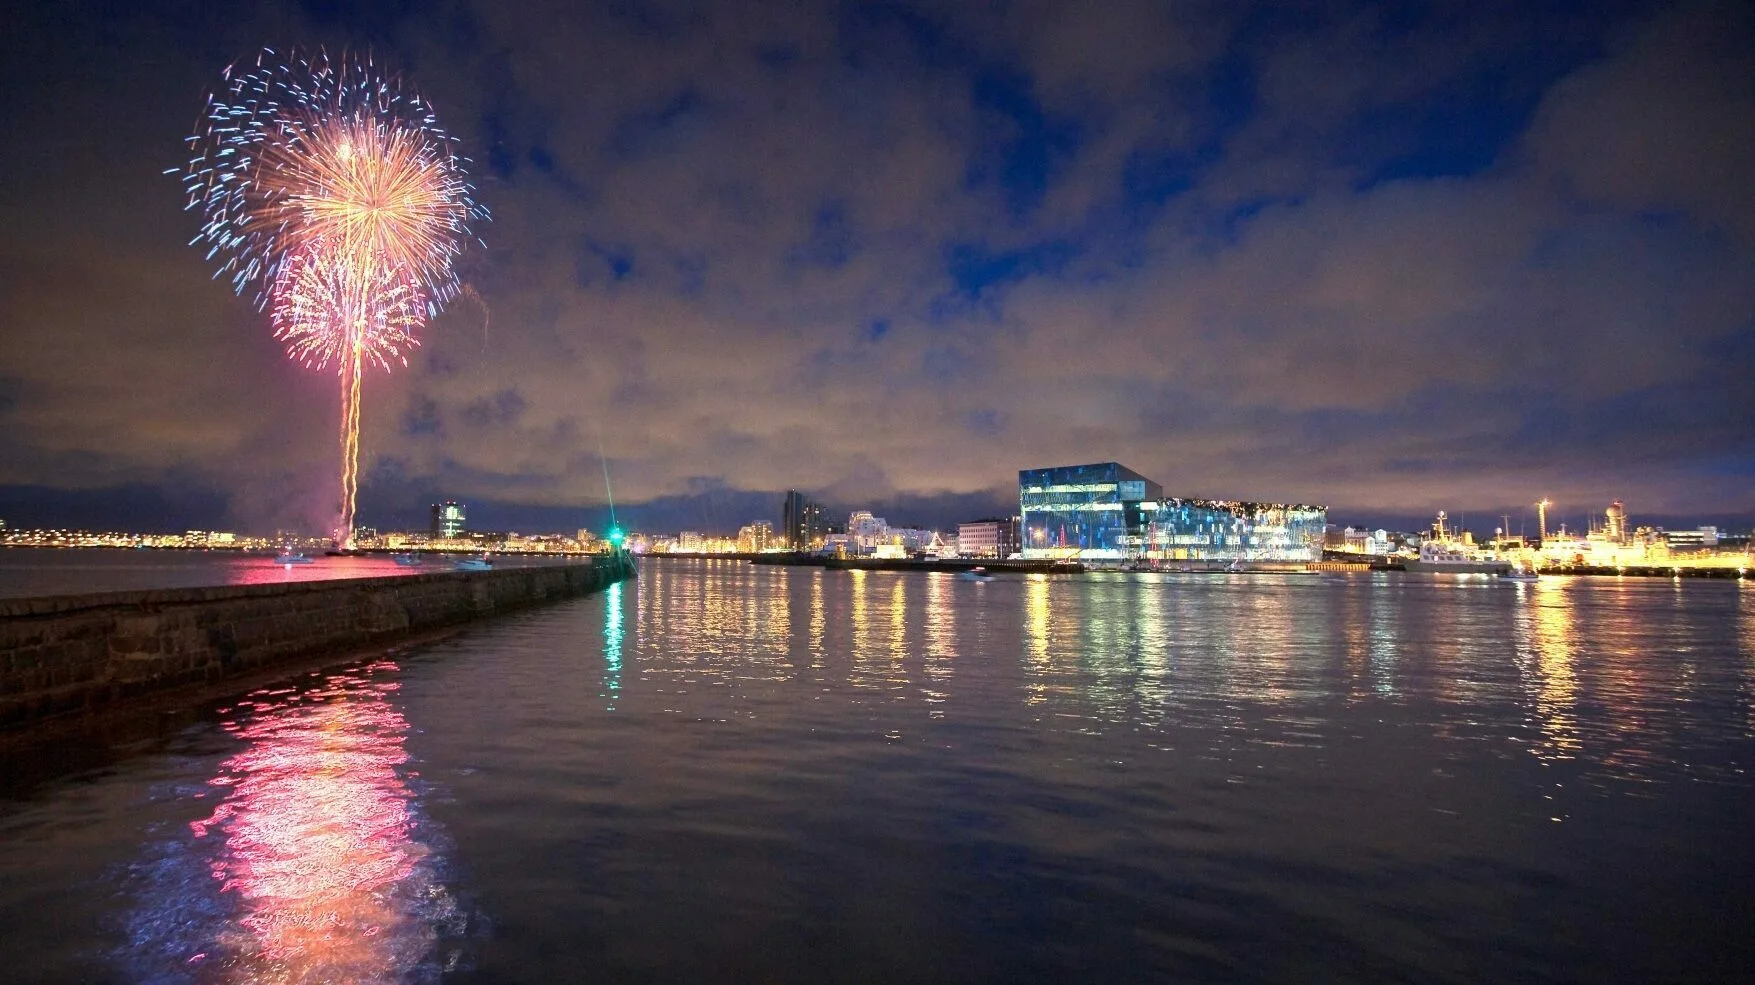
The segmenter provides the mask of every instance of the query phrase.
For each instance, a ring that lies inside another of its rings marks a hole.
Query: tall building
[[[1024,470],[1019,473],[1022,552],[1026,558],[1061,558],[1199,560],[1313,560],[1321,558],[1327,510],[1320,506],[1164,497],[1162,487],[1117,462]]]
[[[430,534],[434,539],[448,539],[462,536],[466,531],[466,510],[464,505],[451,501],[431,505]]]
[[[824,523],[822,506],[794,490],[788,490],[783,503],[781,528],[786,548],[793,551],[809,551],[819,546],[827,531]]]
[[[737,541],[737,550],[744,553],[759,553],[769,549],[772,539],[772,525],[766,521],[754,521],[740,529]]]
[[[1018,516],[1007,518],[989,518],[960,524],[958,529],[957,548],[959,554],[970,557],[1006,558],[1020,551],[1019,534],[1020,522]]]

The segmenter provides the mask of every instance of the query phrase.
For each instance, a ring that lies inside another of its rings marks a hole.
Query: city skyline
[[[1623,534],[1638,530],[1695,532],[1709,527],[1728,537],[1746,537],[1752,532],[1749,523],[1706,515],[1649,515],[1631,511],[1619,500],[1595,505],[1532,503],[1527,511],[1445,513],[1454,530],[1485,538],[1497,533],[1533,541],[1540,539],[1541,505],[1547,505],[1547,532],[1552,535],[1581,536],[1588,532],[1619,529]],[[646,521],[610,524],[607,510],[555,508],[541,521],[530,523],[509,522],[509,515],[495,510],[467,526],[468,533],[512,534],[529,537],[569,536],[589,531],[600,540],[615,526],[629,536],[672,538],[690,534],[715,540],[735,540],[752,525],[768,526],[771,546],[786,543],[786,507],[782,504],[773,516],[752,513],[744,519],[707,520],[703,511],[693,519],[637,505],[622,515]],[[182,534],[214,534],[274,540],[267,530],[250,528],[227,529],[199,522],[130,528],[101,519],[85,523],[15,523],[0,512],[0,536],[59,531],[133,537],[174,538]],[[1395,534],[1423,532],[1433,526],[1434,515],[1330,516],[1327,526],[1332,532],[1385,530]],[[983,513],[957,514],[955,519],[936,523],[909,519],[891,523],[886,515],[875,518],[891,530],[923,530],[954,535],[960,525],[1007,518],[1017,521],[1019,505],[1017,498]],[[441,506],[470,511],[469,504],[449,501],[425,505],[423,511],[403,510],[397,515],[410,518],[419,512],[426,518],[418,522],[393,522],[362,525],[375,532],[419,535],[430,531]],[[819,512],[822,531],[846,534],[853,521],[874,516],[871,504],[850,506],[808,500]],[[274,535],[322,536],[318,531],[279,529]],[[720,517],[735,516],[734,507],[714,511]],[[934,504],[940,511],[947,508],[942,500]],[[755,494],[745,494],[739,496],[740,503]],[[1622,511],[1618,519],[1611,515],[1619,507]]]
[[[53,7],[21,11],[7,36],[0,113],[23,139],[0,148],[0,321],[0,515],[13,524],[322,529],[333,506],[334,387],[286,365],[249,304],[211,285],[174,178],[198,99],[225,65],[268,44],[364,49],[421,85],[478,171],[497,214],[491,243],[459,264],[469,295],[432,323],[407,372],[386,380],[361,445],[360,518],[366,526],[419,528],[427,503],[456,498],[487,528],[568,530],[605,520],[604,457],[624,527],[725,529],[776,516],[784,490],[936,528],[1006,509],[1015,471],[1060,462],[1126,461],[1180,496],[1325,503],[1337,524],[1412,525],[1436,511],[1528,523],[1542,497],[1570,524],[1623,499],[1636,522],[1746,526],[1755,511],[1755,400],[1746,383],[1755,367],[1755,118],[1751,15],[1744,6],[1633,4],[1535,12],[1513,4],[1389,12],[1365,4],[1301,11],[1016,3],[973,14],[937,4],[801,5],[771,23],[755,8],[643,4],[528,11],[457,2],[427,11],[292,3],[210,14],[148,3],[119,14]]]

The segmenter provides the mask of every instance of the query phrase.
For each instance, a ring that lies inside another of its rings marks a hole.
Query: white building
[[[886,520],[864,510],[851,513],[847,525],[846,532],[852,544],[857,546],[862,552],[869,552],[878,545],[889,540],[890,529]]]

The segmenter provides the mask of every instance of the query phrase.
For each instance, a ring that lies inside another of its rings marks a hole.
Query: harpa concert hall
[[[1022,553],[1028,559],[1244,561],[1320,559],[1326,522],[1326,507],[1292,504],[1174,498],[1165,497],[1161,486],[1117,462],[1023,470],[1019,474]]]

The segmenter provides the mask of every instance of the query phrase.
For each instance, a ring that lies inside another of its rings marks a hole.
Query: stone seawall
[[[634,565],[624,557],[602,557],[592,563],[355,579],[0,600],[0,731],[21,729],[45,720],[105,709],[138,697],[202,685],[325,654],[360,649],[515,608],[591,593],[634,574]]]

